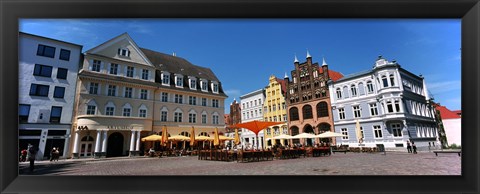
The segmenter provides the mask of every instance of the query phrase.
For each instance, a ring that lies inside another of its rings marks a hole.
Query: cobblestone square
[[[153,158],[143,157],[124,157],[101,159],[67,159],[56,162],[44,161],[36,161],[34,173],[28,172],[28,162],[19,164],[19,175],[461,175],[461,158],[456,154],[440,154],[436,156],[431,152],[420,152],[416,154],[411,154],[404,152],[370,153],[349,153],[337,153],[330,156],[314,157],[280,160],[244,163],[200,160],[195,156]]]

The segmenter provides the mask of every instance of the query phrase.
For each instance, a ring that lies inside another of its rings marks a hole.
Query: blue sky
[[[129,34],[140,47],[170,54],[174,52],[194,64],[212,69],[222,83],[224,90],[229,97],[225,102],[225,111],[229,112],[229,105],[235,97],[239,101],[239,96],[267,86],[270,74],[282,78],[294,68],[293,62],[295,53],[300,62],[304,62],[308,49],[315,62],[322,63],[323,56],[331,69],[346,75],[360,71],[371,69],[377,57],[381,55],[388,60],[396,60],[402,67],[415,74],[424,76],[429,90],[437,102],[452,110],[461,110],[461,21],[452,19],[297,19],[124,19],[21,19],[20,24],[20,31],[83,45],[85,51],[125,32]]]

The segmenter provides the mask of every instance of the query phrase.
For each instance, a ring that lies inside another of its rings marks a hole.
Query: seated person
[[[155,154],[155,150],[152,148],[154,147],[150,148],[149,152],[148,152],[150,157],[153,157]]]

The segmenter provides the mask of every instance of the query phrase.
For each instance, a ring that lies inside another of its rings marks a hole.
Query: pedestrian
[[[55,159],[55,155],[56,149],[57,148],[53,147],[50,153],[50,162],[54,160]]]
[[[413,154],[417,154],[417,148],[414,142],[412,140],[412,144]]]
[[[27,149],[23,149],[21,152],[21,162],[26,162],[27,154],[28,150],[27,152]]]
[[[57,161],[59,160],[60,152],[59,151],[59,147],[57,147],[54,153],[54,160]]]
[[[408,153],[412,153],[412,148],[410,142],[411,141],[407,141],[407,149]]]
[[[34,166],[35,156],[36,152],[33,146],[34,145],[29,144],[28,147],[27,157],[30,163],[29,169],[30,167],[30,172],[33,172],[34,170]]]

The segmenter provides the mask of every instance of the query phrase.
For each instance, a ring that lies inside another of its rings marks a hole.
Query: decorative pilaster
[[[80,131],[75,131],[74,136],[75,134],[73,148],[72,155],[73,153],[73,158],[79,158],[78,147],[79,141]]]
[[[106,157],[106,152],[107,146],[108,134],[107,136],[108,131],[106,130],[104,131],[103,132],[102,147],[101,155],[104,157]]]
[[[95,158],[100,157],[101,155],[100,150],[101,152],[101,132],[103,131],[97,130],[96,142],[95,147],[95,152],[94,154]]]
[[[136,144],[136,149],[135,149],[137,156],[139,154],[140,148],[140,132],[142,131],[137,131]]]
[[[131,135],[130,146],[130,156],[133,156],[134,155],[135,143],[135,131],[131,131]]]

